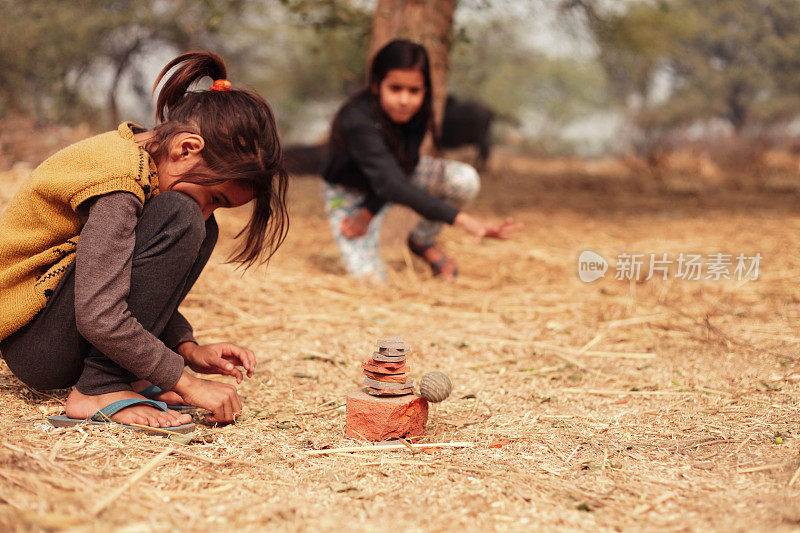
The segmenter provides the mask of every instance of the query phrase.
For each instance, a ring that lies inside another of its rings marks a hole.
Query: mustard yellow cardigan
[[[117,130],[95,136],[65,148],[49,158],[36,168],[22,185],[0,218],[0,341],[29,322],[46,304],[64,273],[74,260],[81,223],[77,209],[86,199],[117,191],[127,191],[136,195],[143,203],[158,193],[158,178],[155,164],[147,152],[135,142],[132,123],[125,122]]]

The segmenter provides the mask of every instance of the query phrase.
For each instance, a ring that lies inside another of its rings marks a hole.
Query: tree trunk
[[[403,38],[418,42],[426,48],[430,58],[433,89],[433,105],[437,123],[441,124],[447,92],[447,76],[449,68],[449,57],[452,39],[453,14],[458,0],[378,0],[372,23],[372,34],[369,58],[369,63],[379,49],[393,39]]]

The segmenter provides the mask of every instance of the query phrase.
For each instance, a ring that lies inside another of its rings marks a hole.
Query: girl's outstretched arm
[[[454,221],[454,225],[464,228],[469,233],[475,236],[477,242],[479,242],[484,238],[490,238],[504,240],[508,238],[509,234],[523,229],[523,224],[514,222],[513,218],[507,218],[499,223],[493,223],[480,220],[464,212],[460,212],[456,217]]]

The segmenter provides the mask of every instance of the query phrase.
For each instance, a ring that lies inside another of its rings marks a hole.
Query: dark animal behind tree
[[[286,146],[283,151],[284,157],[284,164],[288,173],[294,175],[319,175],[328,152],[327,142],[322,144],[294,144]]]
[[[491,125],[496,118],[507,121],[515,125],[519,125],[518,121],[512,117],[497,113],[483,103],[471,100],[461,100],[452,95],[448,95],[446,102],[445,111],[442,125],[441,140],[442,147],[450,149],[473,144],[478,149],[478,156],[475,165],[477,169],[482,170],[486,168],[491,149]]]

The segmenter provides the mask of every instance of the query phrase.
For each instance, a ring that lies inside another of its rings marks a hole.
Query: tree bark
[[[449,67],[449,57],[452,41],[453,14],[458,0],[378,0],[372,23],[372,34],[368,65],[377,51],[383,46],[393,39],[402,38],[418,42],[425,47],[430,58],[433,89],[433,105],[437,123],[441,125],[447,91],[447,78]]]

